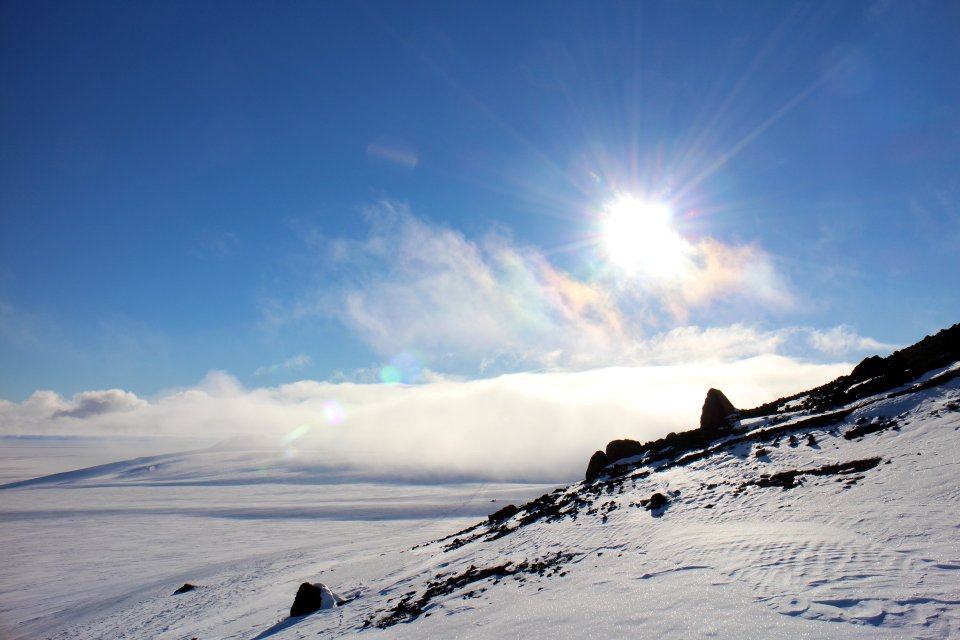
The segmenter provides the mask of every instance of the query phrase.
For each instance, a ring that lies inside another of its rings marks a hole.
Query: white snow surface
[[[0,565],[0,638],[298,638],[362,636],[373,638],[708,638],[960,638],[960,391],[960,379],[943,386],[890,399],[879,396],[862,402],[839,425],[811,430],[817,444],[810,446],[804,432],[793,447],[786,439],[735,446],[682,467],[634,470],[619,488],[605,488],[576,515],[519,526],[520,515],[505,522],[517,529],[499,539],[487,534],[451,550],[452,535],[508,503],[519,504],[555,488],[541,485],[344,483],[307,468],[270,463],[265,452],[215,449],[132,460],[0,486],[0,526],[5,558]],[[304,581],[324,583],[349,602],[305,617],[286,618],[298,586]],[[793,488],[752,486],[761,475],[874,458],[883,460],[866,471],[834,475],[802,474]],[[881,417],[896,419],[896,427],[848,440],[842,436],[859,420]],[[376,627],[402,601],[425,603],[418,616],[382,629]],[[544,571],[477,578],[470,572],[504,566],[508,574],[542,558],[550,561]],[[671,500],[664,510],[651,513],[637,504],[657,491]],[[185,581],[198,586],[193,592],[171,595]],[[557,489],[559,495],[583,491],[579,484]]]

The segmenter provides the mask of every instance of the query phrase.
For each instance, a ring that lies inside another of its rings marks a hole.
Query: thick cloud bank
[[[22,403],[0,402],[0,423],[5,434],[82,435],[204,435],[214,439],[251,439],[287,458],[347,463],[372,476],[423,479],[478,479],[562,481],[580,478],[590,453],[616,437],[647,439],[696,426],[705,390],[711,386],[720,386],[738,406],[750,406],[813,386],[850,371],[850,364],[808,364],[778,355],[761,355],[734,361],[701,362],[697,364],[605,368],[581,372],[527,373],[473,381],[444,381],[415,386],[338,384],[305,381],[276,387],[245,389],[227,373],[213,372],[197,387],[167,393],[149,402],[119,390],[85,392],[67,401],[51,392],[36,392]]]

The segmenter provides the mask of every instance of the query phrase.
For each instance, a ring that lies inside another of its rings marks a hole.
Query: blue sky
[[[18,403],[39,388],[70,395],[87,389],[122,389],[143,395],[196,384],[211,370],[224,370],[247,386],[267,386],[300,380],[418,380],[741,357],[773,352],[803,361],[846,362],[914,340],[960,320],[960,99],[957,3],[563,2],[229,2],[5,2],[0,7],[0,396]],[[666,275],[611,261],[605,221],[623,198],[635,203],[668,203],[671,233],[687,266]]]

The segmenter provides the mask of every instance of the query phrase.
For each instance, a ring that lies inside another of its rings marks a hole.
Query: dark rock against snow
[[[608,465],[608,459],[606,454],[602,451],[596,451],[591,457],[589,461],[585,476],[585,482],[591,482],[601,475],[602,471]]]
[[[860,381],[871,379],[880,376],[885,375],[890,369],[887,365],[886,360],[877,355],[866,357],[853,370],[849,376],[855,380]]]
[[[491,524],[503,522],[513,516],[521,510],[513,504],[509,504],[488,516],[488,520]]]
[[[300,585],[293,604],[290,610],[290,617],[306,615],[322,609],[328,609],[336,607],[341,600],[323,583],[312,584],[305,582]]]
[[[700,429],[709,432],[723,431],[729,428],[732,423],[732,417],[738,412],[721,390],[710,388],[707,393],[702,409],[700,421]]]
[[[608,465],[623,459],[643,454],[648,451],[648,447],[635,440],[629,439],[620,439],[611,441],[607,444],[605,453]]]
[[[173,593],[173,595],[182,594],[193,590],[197,587],[189,583],[185,583]]]
[[[649,499],[641,500],[641,504],[647,509],[651,511],[655,511],[661,509],[667,505],[669,501],[662,493],[656,492]]]
[[[802,399],[800,407],[807,412],[821,412],[833,410],[865,397],[893,390],[898,387],[916,380],[923,374],[947,366],[960,359],[960,323],[883,358],[874,355],[866,358],[854,368],[850,375],[840,377],[826,384],[798,395],[777,400],[758,407],[740,412],[740,417],[758,417],[783,412],[788,401]],[[921,383],[916,383],[913,389],[902,390],[894,393],[906,393],[939,385],[960,376],[960,368],[943,372]]]

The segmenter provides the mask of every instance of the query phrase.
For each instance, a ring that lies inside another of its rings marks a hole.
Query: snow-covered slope
[[[507,508],[477,522],[470,509],[493,511],[535,487],[425,487],[408,501],[420,505],[408,523],[399,518],[405,489],[356,485],[302,486],[291,484],[234,485],[211,478],[184,495],[185,504],[170,508],[162,527],[145,515],[142,523],[126,512],[113,536],[129,536],[125,556],[98,558],[89,546],[75,557],[61,557],[74,591],[97,594],[88,606],[71,591],[66,602],[17,603],[17,593],[44,594],[3,568],[3,615],[10,621],[21,604],[35,613],[36,620],[18,618],[11,632],[65,638],[208,638],[405,637],[924,638],[960,637],[960,370],[956,362],[926,359],[937,367],[895,375],[872,362],[853,377],[743,413],[736,427],[701,447],[665,449],[614,464],[595,480],[559,488],[515,509]],[[110,529],[110,504],[149,500],[157,485],[140,486],[129,481],[146,462],[108,469],[110,481],[97,474],[6,488],[0,497],[35,528],[37,521],[26,505],[50,492],[104,504],[103,529]],[[324,582],[350,602],[300,618],[286,618],[298,585],[304,581]],[[393,519],[353,519],[343,516],[344,503],[364,512],[365,495],[371,508],[393,506]],[[215,527],[204,512],[242,509],[251,500],[250,513]],[[61,536],[96,537],[96,525],[83,519],[80,531],[58,519]],[[138,590],[126,574],[115,589],[110,583],[119,566],[134,566],[142,575]],[[165,463],[179,483],[198,475],[182,459]],[[40,614],[63,608],[71,624],[53,625]],[[316,504],[326,494],[336,515],[328,518]],[[182,511],[217,531],[196,532]],[[19,531],[18,558],[29,551],[26,532]],[[171,595],[186,580],[199,586],[193,592]],[[270,512],[269,503],[285,505],[282,512]],[[457,501],[471,508],[449,509]]]

